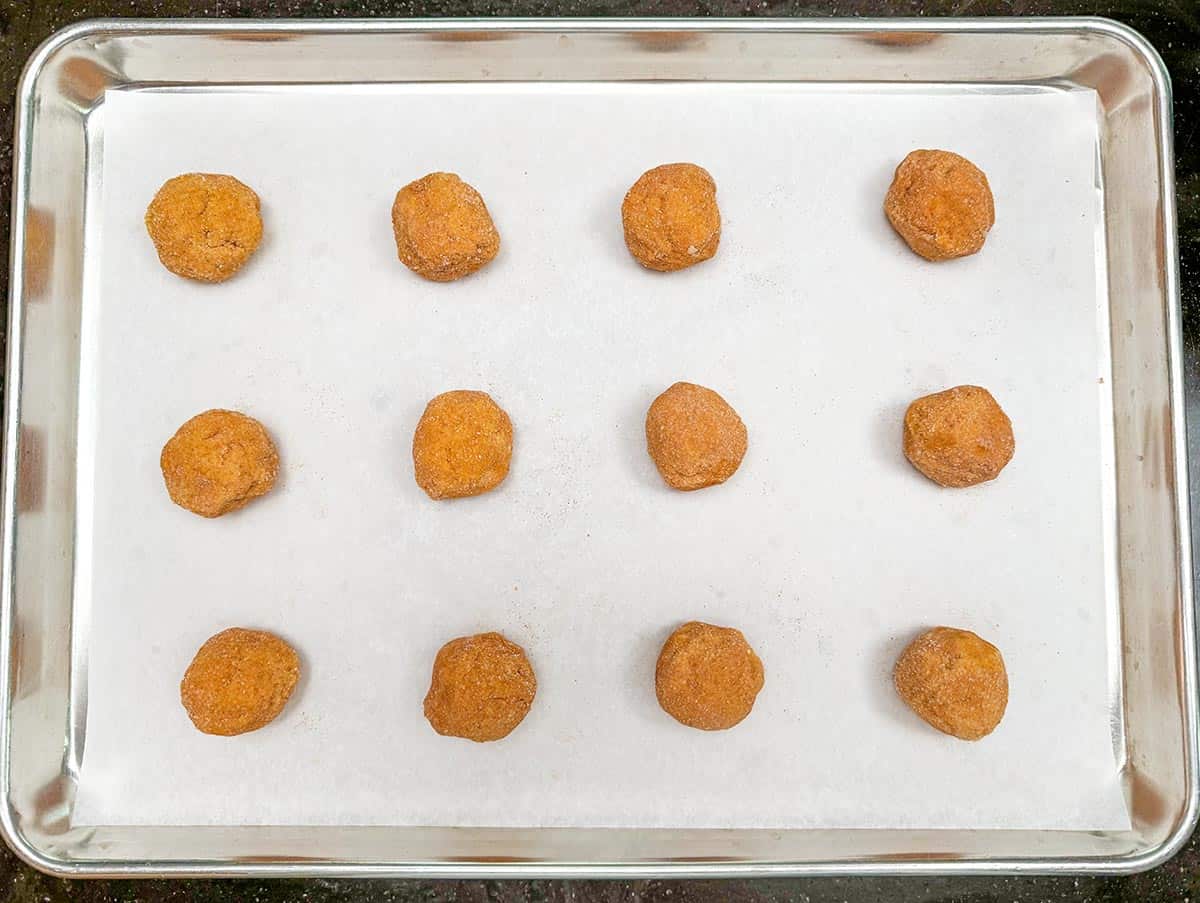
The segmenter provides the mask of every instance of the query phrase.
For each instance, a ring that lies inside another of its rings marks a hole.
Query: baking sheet
[[[88,127],[102,161],[83,342],[80,607],[89,619],[86,728],[76,810],[79,824],[323,824],[1127,829],[1113,735],[1115,654],[1104,287],[1099,282],[1096,98],[1089,92],[860,91],[773,85],[459,85],[342,89],[112,93]],[[145,206],[162,181],[182,171],[233,172],[262,195],[267,237],[247,269],[220,287],[186,283],[160,268],[141,223]],[[230,740],[197,734],[178,703],[178,680],[200,642],[230,624],[275,629],[301,650],[306,675],[284,715],[264,730]],[[935,733],[904,708],[889,685],[893,658],[916,632],[939,623],[975,629],[1004,651],[1012,685],[1008,715],[994,735],[972,745]],[[223,405],[260,417],[279,442],[284,474],[274,493],[236,514],[209,522],[170,505],[157,466],[162,443],[191,414]],[[880,206],[895,163],[912,147],[952,147],[985,168],[997,199],[997,224],[982,255],[935,267],[913,256],[888,227]],[[540,682],[533,711],[508,740],[483,746],[435,735],[420,711],[435,650],[454,635],[497,628],[527,648]],[[710,734],[681,728],[656,707],[653,660],[670,629],[691,618],[740,626],[764,660],[767,681],[751,716],[733,731]],[[962,382],[989,386],[1014,420],[1018,453],[996,484],[952,493],[925,481],[902,460],[899,421],[910,398]],[[483,192],[503,237],[499,259],[475,277],[448,286],[422,282],[396,261],[388,209],[398,186],[435,168],[456,171]],[[484,388],[512,415],[517,443],[510,478],[490,496],[431,503],[411,480],[410,436],[427,398],[450,388]],[[715,260],[666,277],[641,270],[623,249],[618,210],[625,189],[647,167],[676,159],[698,161],[715,175],[725,230]],[[717,388],[747,421],[751,446],[739,473],[724,486],[686,495],[665,489],[644,452],[643,413],[656,393],[680,378]]]

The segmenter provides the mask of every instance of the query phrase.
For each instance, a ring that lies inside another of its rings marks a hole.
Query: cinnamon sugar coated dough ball
[[[531,708],[537,687],[534,671],[523,649],[495,631],[450,640],[440,649],[434,662],[430,688],[424,702],[424,714],[431,725],[439,734],[483,742],[502,739],[517,727]]]
[[[498,486],[507,476],[512,455],[513,431],[509,417],[486,392],[466,390],[455,390],[438,395],[429,402],[414,433],[412,450],[416,483],[434,500],[480,495]]]
[[[622,217],[626,244],[632,255],[645,267],[659,271],[676,271],[710,259],[716,252],[720,241],[721,219],[716,200],[716,185],[710,174],[703,168],[691,163],[675,163],[657,166],[643,174],[628,191],[622,205]]]
[[[214,283],[227,280],[242,267],[259,246],[263,231],[259,197],[253,190],[231,175],[190,173],[171,178],[161,187],[149,205],[145,217],[145,225],[162,263],[169,271],[185,278]]]
[[[284,708],[300,677],[299,655],[285,642],[270,632],[240,628],[230,628],[213,636],[202,645],[187,669],[180,686],[181,701],[195,727],[203,733],[230,736],[257,730],[275,719]]]
[[[216,409],[199,414],[184,423],[164,446],[160,458],[160,465],[169,496],[176,504],[202,516],[214,518],[240,508],[271,490],[278,475],[279,457],[270,435],[260,422],[240,412]]]
[[[991,733],[1001,721],[1008,702],[1008,680],[1003,659],[998,649],[972,632],[948,627],[937,627],[919,636],[903,651],[894,668],[894,684],[901,698],[921,718],[938,730],[964,740],[977,740]]]
[[[995,219],[993,197],[985,174],[968,160],[952,152],[941,150],[914,150],[898,165],[885,201],[885,212],[892,225],[915,253],[931,261],[947,260],[974,254],[982,248]]]
[[[396,195],[392,209],[392,221],[399,259],[412,271],[429,280],[440,282],[452,281],[475,272],[495,258],[500,248],[499,234],[480,193],[453,173],[435,172],[404,186]]]
[[[941,486],[956,488],[968,487],[995,479],[1011,459],[1015,449],[1015,441],[1010,420],[990,392],[978,386],[964,385],[919,398],[911,403],[904,417],[903,446],[905,455],[917,470]]]
[[[724,482],[738,469],[749,445],[746,427],[734,409],[715,391],[695,384],[677,382],[657,397],[648,410],[645,427],[648,451],[665,482],[673,488],[687,491],[699,489]]]
[[[735,726],[749,714],[764,683],[763,665],[741,632],[735,629],[693,621],[683,625],[670,636],[662,648],[657,662],[655,681],[657,698],[663,710],[684,725],[704,730],[723,730]]]

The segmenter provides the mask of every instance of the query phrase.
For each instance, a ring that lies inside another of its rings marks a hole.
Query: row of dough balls
[[[263,229],[258,194],[231,175],[191,173],[169,179],[159,190],[146,211],[145,224],[163,265],[176,275],[207,282],[221,282],[233,276],[259,247]],[[928,260],[948,260],[980,251],[994,220],[993,198],[985,174],[965,158],[945,150],[914,150],[899,164],[883,205],[888,219],[913,250]],[[399,258],[410,270],[431,281],[450,282],[475,272],[495,258],[500,248],[500,235],[479,192],[453,173],[433,172],[399,189],[390,214]],[[649,269],[666,272],[686,268],[714,257],[721,239],[721,221],[714,180],[705,169],[689,162],[657,166],[640,176],[626,194],[621,209],[626,246],[637,261]]]
[[[227,736],[242,734],[264,727],[282,712],[300,678],[300,658],[292,647],[273,633],[237,627],[220,632],[202,644],[185,673],[180,686],[181,701],[194,726],[203,733]],[[1005,714],[1009,683],[1000,650],[970,631],[940,626],[918,636],[904,649],[893,669],[893,683],[900,697],[919,716],[936,729],[963,740],[977,740],[992,732]],[[519,725],[534,703],[537,687],[535,672],[523,648],[495,631],[452,639],[436,654],[423,714],[438,734],[485,742],[503,739]],[[692,621],[676,629],[662,646],[655,669],[655,692],[662,710],[684,726],[709,731],[730,729],[748,716],[764,683],[763,664],[739,629]]]
[[[216,409],[200,413],[183,424],[161,449],[160,466],[168,494],[175,503],[204,517],[217,517],[240,508],[274,488],[281,462],[271,435],[259,421],[241,412]],[[437,396],[428,403],[413,434],[412,451],[415,481],[433,500],[478,496],[497,487],[508,475],[513,445],[513,427],[508,414],[485,392],[457,389]],[[995,479],[1013,456],[1015,443],[1010,420],[988,390],[975,386],[959,386],[914,400],[904,416],[903,453],[919,471],[943,487],[967,487]],[[645,422],[647,450],[664,481],[673,488],[688,492],[719,484],[735,474],[748,448],[748,430],[738,414],[715,390],[681,381],[660,394],[649,407]]]
[[[168,494],[176,504],[204,517],[217,517],[236,510],[273,489],[281,461],[271,436],[261,422],[241,412],[216,409],[200,413],[183,424],[161,449],[160,466]],[[508,475],[513,447],[513,427],[508,414],[485,392],[457,389],[437,396],[428,403],[413,434],[412,453],[415,480],[432,500],[477,496],[496,488]],[[994,479],[1012,458],[1015,444],[1010,420],[988,390],[976,386],[959,386],[914,400],[904,416],[903,449],[908,460],[925,476],[945,487],[967,487]],[[673,488],[688,492],[723,483],[736,472],[748,448],[748,430],[738,414],[715,390],[680,381],[659,395],[649,407],[645,422],[647,450],[664,481]]]

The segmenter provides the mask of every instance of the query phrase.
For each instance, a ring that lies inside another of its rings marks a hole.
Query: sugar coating
[[[659,271],[676,271],[696,264],[715,256],[720,240],[721,220],[716,200],[716,185],[710,174],[703,168],[691,163],[673,163],[656,167],[641,175],[625,196],[622,206],[622,217],[625,240],[630,253],[645,267]]]
[[[434,172],[404,186],[395,196],[391,215],[398,256],[405,266],[424,278],[438,282],[453,281],[475,272],[495,258],[500,248],[500,237],[480,193],[454,173]]]
[[[145,224],[163,266],[176,275],[199,281],[217,283],[229,279],[247,262],[260,243],[263,231],[259,197],[253,190],[232,176],[219,174],[189,173],[169,179],[156,193],[145,214]]]
[[[899,164],[886,197],[884,208],[889,221],[914,252],[931,261],[947,260],[974,254],[982,248],[995,219],[993,197],[985,174],[970,161],[952,152],[941,150],[914,150]]]
[[[204,733],[231,736],[257,730],[274,720],[284,708],[300,677],[299,656],[286,642],[270,632],[240,628],[230,628],[213,636],[201,646],[186,671],[180,686],[181,701],[195,727]]]
[[[963,385],[919,398],[910,404],[904,418],[903,447],[906,458],[925,476],[943,486],[954,488],[968,487],[995,479],[1012,458],[1015,450],[1015,441],[1010,420],[990,392],[979,386]]]
[[[438,395],[429,402],[415,430],[412,446],[415,480],[432,500],[473,496],[492,490],[503,481],[509,470],[513,444],[513,428],[508,416],[487,393],[469,390],[455,390]]]
[[[1002,656],[997,648],[970,631],[947,627],[937,627],[918,636],[902,653],[896,663],[893,676],[897,692],[914,712],[934,728],[963,740],[977,740],[991,733],[1000,722],[1006,710],[1008,698],[1008,679]]]
[[[433,666],[430,688],[424,702],[424,713],[431,725],[439,734],[464,738],[477,742],[487,742],[501,739],[513,731],[530,710],[536,694],[537,684],[533,669],[523,649],[496,631],[452,639],[439,650]]]
[[[197,415],[183,424],[165,445],[160,456],[160,466],[169,496],[176,504],[204,517],[214,518],[238,509],[270,491],[274,485],[279,471],[279,456],[270,435],[260,422],[240,412],[214,409]]]
[[[692,621],[681,626],[664,643],[657,662],[655,679],[657,699],[664,711],[686,726],[709,731],[729,729],[739,723],[749,714],[764,683],[764,675],[762,663],[741,632],[733,628]]]
[[[725,482],[738,468],[748,448],[747,429],[735,410],[716,392],[705,387],[685,382],[677,382],[657,397],[648,409],[645,425],[648,452],[664,480],[671,487],[687,492]]]

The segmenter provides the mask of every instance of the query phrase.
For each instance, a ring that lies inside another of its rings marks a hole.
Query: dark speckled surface
[[[7,247],[12,163],[12,99],[21,64],[39,42],[55,30],[79,19],[102,16],[329,16],[637,16],[770,16],[1105,15],[1134,26],[1156,45],[1170,69],[1174,86],[1179,215],[1189,420],[1189,448],[1193,461],[1200,448],[1200,372],[1197,368],[1200,336],[1200,53],[1200,0],[763,0],[392,0],[43,0],[0,0],[0,239]],[[681,903],[796,901],[800,903],[918,903],[998,903],[1012,901],[1127,901],[1131,903],[1200,900],[1200,842],[1196,838],[1168,864],[1141,876],[1114,878],[801,879],[718,882],[641,881],[635,882],[451,882],[350,880],[66,882],[40,875],[0,849],[0,901],[81,901],[262,901],[462,901],[468,903],[533,901],[595,903],[646,901]],[[0,297],[7,297],[7,271],[1,275]],[[1193,510],[1200,509],[1200,494],[1193,487]]]

